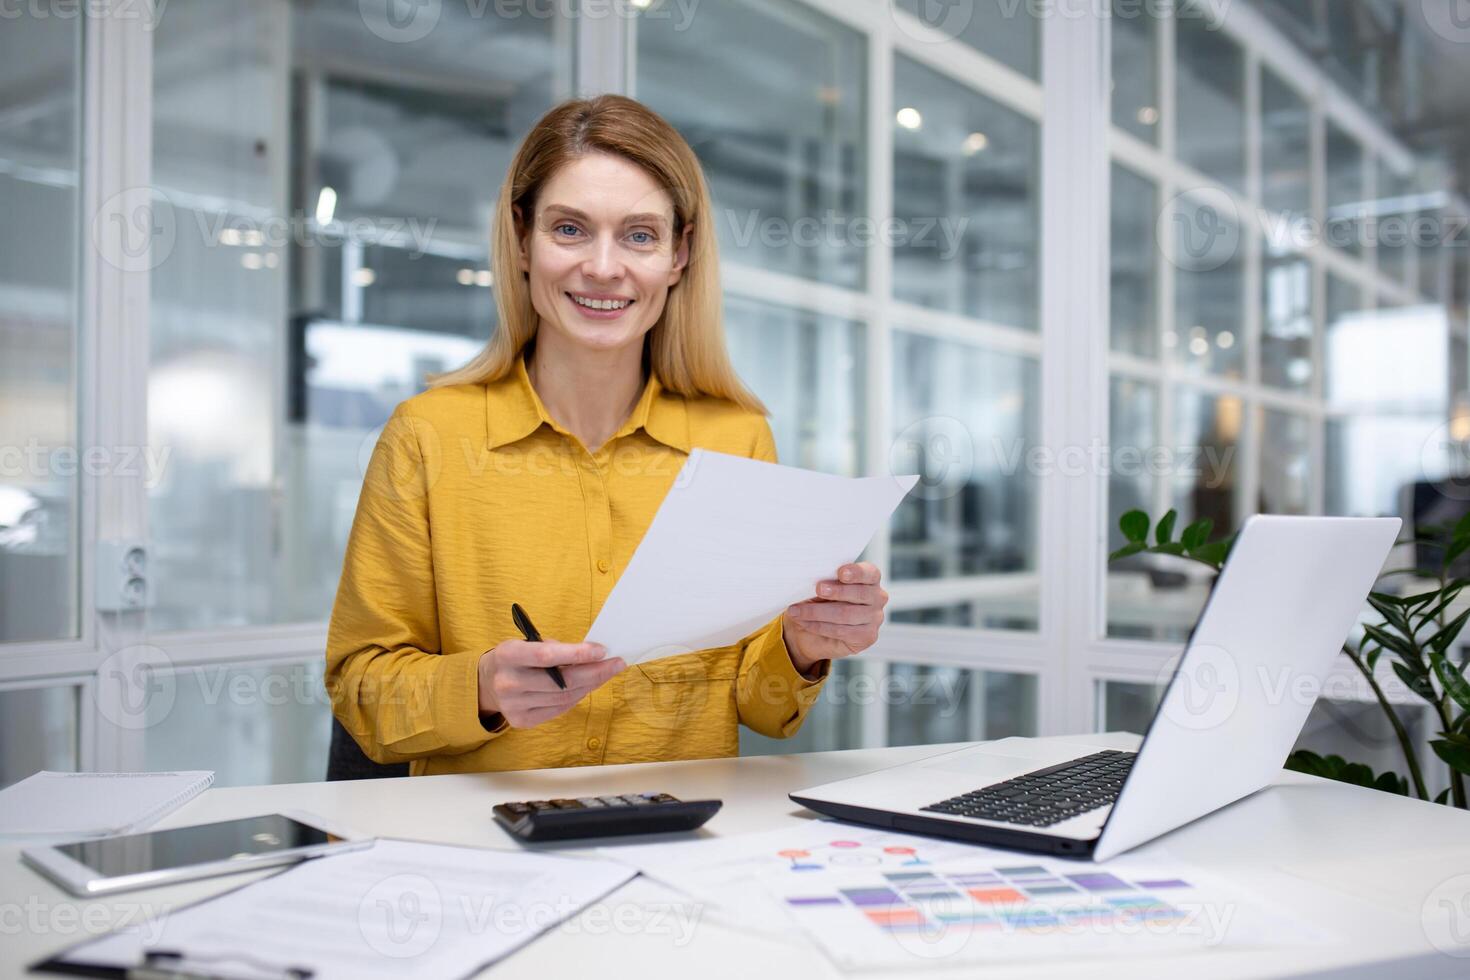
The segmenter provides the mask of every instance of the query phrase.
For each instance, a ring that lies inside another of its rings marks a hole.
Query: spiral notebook
[[[212,771],[136,773],[73,773],[41,771],[0,791],[0,837],[72,837],[105,836],[135,832],[144,829],[189,801],[211,785],[215,777]]]

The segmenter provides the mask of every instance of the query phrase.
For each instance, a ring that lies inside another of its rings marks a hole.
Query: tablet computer
[[[316,856],[369,846],[373,839],[355,835],[307,812],[285,812],[101,839],[94,838],[23,849],[22,860],[75,895],[92,896],[298,862]]]

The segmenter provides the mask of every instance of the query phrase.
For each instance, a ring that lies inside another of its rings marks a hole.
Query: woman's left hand
[[[794,664],[801,673],[808,676],[820,661],[852,656],[868,648],[876,641],[889,595],[880,587],[880,571],[870,562],[860,562],[840,566],[835,580],[823,580],[817,584],[817,596],[788,607],[783,615],[784,638]]]

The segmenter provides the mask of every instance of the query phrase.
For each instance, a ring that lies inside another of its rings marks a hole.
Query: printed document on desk
[[[169,914],[161,920],[125,929],[68,950],[39,968],[59,972],[91,971],[90,975],[119,975],[142,966],[147,955],[170,957],[156,966],[157,975],[203,975],[258,980],[307,975],[316,980],[394,980],[401,977],[465,977],[498,960],[627,882],[636,872],[609,861],[381,839],[368,849],[313,859],[275,875]]]
[[[609,655],[633,664],[734,643],[764,626],[791,604],[811,597],[817,581],[833,577],[838,567],[856,558],[918,480],[917,475],[849,478],[694,448],[585,638],[606,645]]]
[[[991,962],[1185,951],[1214,946],[1294,946],[1331,942],[1336,936],[1316,923],[1152,846],[1147,856],[1129,855],[1101,864],[1026,854],[816,819],[771,831],[662,844],[606,845],[599,852],[691,897],[714,919],[767,935],[791,937],[794,925],[843,970],[970,966]]]
[[[599,849],[601,856],[632,866],[645,876],[689,895],[712,917],[740,927],[776,936],[790,936],[793,917],[781,902],[772,901],[763,882],[797,877],[805,884],[856,868],[898,873],[929,869],[941,863],[977,858],[1006,858],[1007,853],[968,843],[912,835],[826,820],[808,820],[770,831],[655,843],[617,843]]]

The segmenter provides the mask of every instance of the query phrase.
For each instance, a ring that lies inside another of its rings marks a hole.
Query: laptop
[[[1073,741],[1009,738],[970,746],[876,772],[791,793],[789,798],[813,811],[847,821],[1013,849],[1105,860],[1265,788],[1280,771],[1397,537],[1400,519],[1258,516],[1247,519],[1209,596],[1136,753]]]

